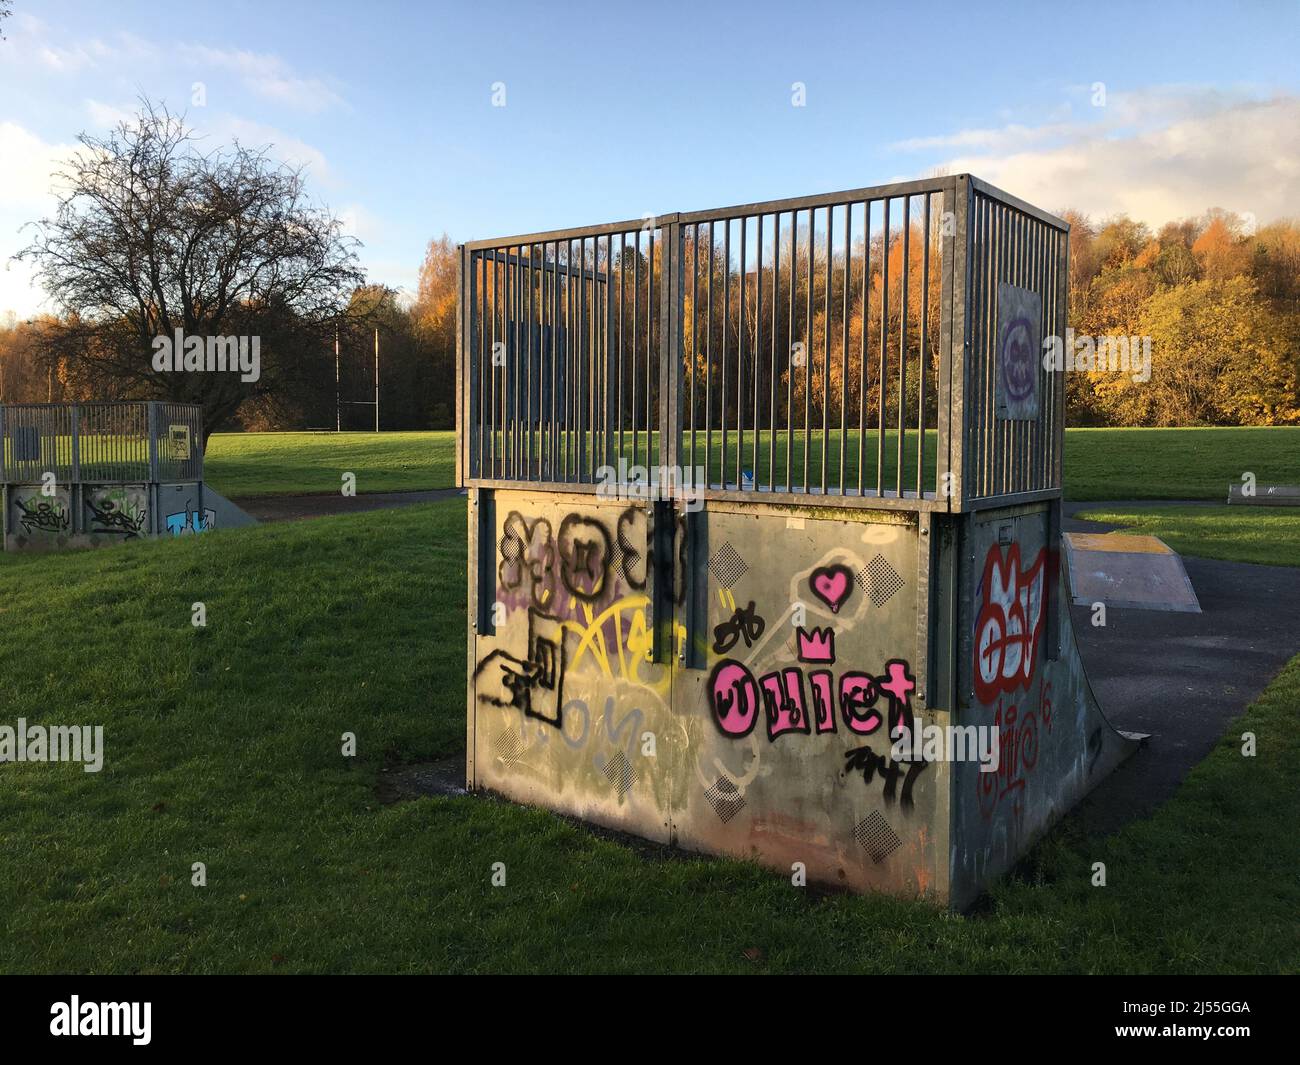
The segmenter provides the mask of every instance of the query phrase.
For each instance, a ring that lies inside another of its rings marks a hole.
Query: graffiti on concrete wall
[[[1023,813],[1025,788],[1039,758],[1040,729],[1051,731],[1051,684],[1043,682],[1036,696],[1031,692],[1038,669],[1046,611],[1045,603],[1047,552],[1041,548],[1028,568],[1023,565],[1019,545],[1014,543],[1005,550],[998,543],[989,547],[981,577],[974,643],[973,677],[975,696],[981,706],[994,711],[991,723],[998,730],[999,760],[997,772],[977,774],[976,785],[979,809],[984,818],[992,818],[1004,802],[1016,818]]]
[[[205,508],[202,512],[189,509],[191,502],[187,500],[184,510],[165,514],[165,524],[169,533],[174,536],[196,534],[213,529],[216,525],[216,516],[213,510]]]
[[[18,510],[18,521],[24,532],[29,535],[35,534],[54,535],[64,534],[70,531],[70,511],[65,501],[59,498],[50,498],[37,494],[25,498],[15,495],[14,502]]]
[[[88,531],[93,534],[119,536],[125,539],[134,539],[147,533],[147,509],[143,501],[144,491],[117,487],[89,490],[86,499]]]
[[[1044,622],[1044,580],[1046,551],[1041,549],[1030,567],[1022,567],[1019,545],[1011,544],[1005,556],[1000,545],[994,544],[987,554],[980,586],[982,601],[976,623],[974,673],[975,693],[981,703],[990,704],[1002,693],[1011,694],[1020,689],[1028,689],[1033,679]]]
[[[710,715],[717,730],[728,739],[741,740],[764,736],[768,744],[788,735],[815,736],[843,732],[857,739],[883,735],[892,741],[905,727],[910,734],[915,728],[913,701],[917,681],[906,658],[888,658],[879,669],[856,668],[862,664],[837,661],[837,626],[845,630],[853,624],[842,611],[859,586],[852,568],[845,561],[815,566],[796,580],[838,620],[794,626],[794,663],[767,661],[766,667],[727,656],[714,663],[706,687]],[[883,803],[911,809],[915,785],[928,768],[926,761],[892,758],[861,741],[844,752],[843,776],[860,776],[865,784],[880,783]],[[732,606],[732,616],[714,629],[714,652],[721,655],[744,642],[748,649],[767,627],[753,600],[739,609],[726,592],[724,606]]]
[[[530,607],[528,614],[528,649],[521,658],[500,648],[493,649],[478,665],[474,675],[477,696],[480,701],[496,706],[518,708],[525,716],[536,718],[557,729],[563,728],[563,685],[566,662],[561,620]]]
[[[562,730],[566,703],[561,689],[565,671],[647,687],[652,698],[667,698],[669,679],[667,670],[649,662],[654,641],[649,619],[650,597],[644,593],[647,583],[647,515],[642,507],[625,507],[611,527],[596,514],[572,512],[559,519],[558,528],[551,520],[511,511],[504,520],[498,550],[496,599],[507,611],[528,609],[530,646],[516,654],[497,648],[479,663],[477,675],[505,684],[504,690],[490,685],[486,703],[517,708]],[[680,647],[686,633],[680,623],[674,626],[674,638]],[[548,634],[539,638],[538,629],[544,623]]]

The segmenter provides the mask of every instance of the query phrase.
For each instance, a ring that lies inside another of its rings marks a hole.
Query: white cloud
[[[249,90],[296,110],[315,113],[344,103],[342,98],[320,79],[299,77],[279,56],[245,50],[228,50],[199,45],[186,44],[177,48],[180,61],[202,68],[213,68],[235,73]]]
[[[50,144],[16,123],[4,120],[0,125],[0,186],[4,191],[4,208],[45,209],[52,206],[52,175],[78,146],[71,144]]]
[[[942,162],[947,173],[970,172],[1047,209],[1077,208],[1098,219],[1121,211],[1154,226],[1216,207],[1251,214],[1261,222],[1300,214],[1293,195],[1300,178],[1300,97],[1285,94],[1262,99],[1244,90],[1167,86],[1136,93],[1110,95],[1106,106],[1082,122],[968,131],[908,143],[922,148],[924,142],[970,150]]]
[[[130,123],[135,119],[135,113],[131,110],[93,99],[87,99],[85,103],[88,117],[94,125],[103,129],[109,129],[117,127],[122,122]]]
[[[325,155],[321,150],[272,126],[234,116],[221,116],[208,127],[200,127],[200,133],[208,135],[208,140],[222,145],[234,140],[249,148],[266,148],[270,156],[292,166],[306,168],[309,187],[318,183],[329,185],[336,183]],[[192,113],[191,120],[196,116]]]

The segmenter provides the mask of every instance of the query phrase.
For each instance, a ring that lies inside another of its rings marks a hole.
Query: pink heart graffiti
[[[813,571],[810,581],[811,590],[830,608],[833,613],[837,613],[851,593],[853,585],[852,574],[848,567],[841,564],[834,564]]]

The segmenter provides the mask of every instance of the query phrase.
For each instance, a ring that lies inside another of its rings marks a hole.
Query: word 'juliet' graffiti
[[[806,674],[798,667],[777,668],[756,679],[746,665],[732,659],[723,659],[714,666],[707,686],[714,722],[723,734],[736,739],[750,735],[758,721],[760,703],[765,713],[769,742],[787,733],[825,733],[837,731],[836,705],[847,730],[862,736],[874,734],[887,721],[891,735],[902,726],[913,729],[911,697],[916,685],[907,662],[901,659],[888,660],[883,676],[855,670],[842,672],[837,681],[831,668],[812,669]],[[796,634],[801,662],[834,665],[833,632],[815,629],[810,632],[800,628]],[[886,714],[882,714],[877,706],[882,697],[886,700]]]

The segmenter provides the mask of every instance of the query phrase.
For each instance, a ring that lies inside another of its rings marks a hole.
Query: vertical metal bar
[[[793,360],[794,342],[794,329],[797,277],[797,211],[792,210],[790,229],[790,275],[787,332],[786,371],[787,380],[785,417],[786,425],[786,445],[785,486],[787,492],[793,492],[793,460],[794,440],[793,436],[794,408],[793,382],[795,368]]]
[[[158,483],[158,451],[157,444],[158,422],[158,405],[156,401],[149,401],[147,408],[149,479],[152,483]]]
[[[706,287],[705,340],[705,395],[704,399],[706,484],[712,484],[713,445],[712,440],[712,369],[713,365],[712,352],[714,253],[714,224],[711,220],[708,224],[708,270]]]
[[[465,337],[464,372],[467,386],[465,415],[462,424],[467,449],[464,485],[466,479],[480,477],[481,453],[481,418],[480,414],[481,392],[481,319],[478,313],[479,296],[479,259],[478,254],[465,250],[462,276],[463,282],[468,288],[464,291],[468,306]]]
[[[924,199],[923,222],[923,251],[921,305],[921,334],[920,361],[918,369],[917,445],[916,460],[916,495],[918,500],[924,499],[924,479],[926,424],[925,407],[929,352],[929,303],[931,232],[931,193],[926,191]]]
[[[760,355],[762,348],[761,332],[763,321],[762,282],[763,248],[763,215],[759,214],[756,219],[756,283],[754,325],[755,333],[753,351],[753,441],[751,462],[753,486],[757,490],[760,479],[760,438],[761,432],[760,399],[761,378]]]
[[[769,439],[768,486],[770,492],[775,490],[775,473],[777,444],[776,401],[778,376],[777,371],[777,342],[779,298],[780,264],[780,212],[773,214],[773,248],[772,294],[771,303],[772,308],[769,369],[769,414],[768,425]]]
[[[723,327],[720,378],[719,382],[720,402],[720,484],[725,491],[727,483],[727,458],[729,447],[727,411],[727,392],[728,338],[730,322],[730,262],[731,225],[732,219],[723,219],[724,229]],[[737,471],[737,482],[739,483],[739,471]]]
[[[632,465],[639,464],[639,425],[638,386],[639,370],[637,354],[640,330],[640,300],[641,230],[637,230],[635,236],[633,309],[631,387],[630,393],[632,440]]]
[[[823,297],[824,333],[822,368],[822,406],[821,475],[820,484],[822,495],[826,495],[828,486],[829,436],[829,372],[831,324],[831,292],[833,285],[833,205],[828,205],[826,209],[826,266]]]
[[[684,330],[683,315],[683,226],[675,220],[666,224],[661,255],[660,344],[660,399],[658,416],[660,427],[659,465],[676,472],[682,469],[682,361]],[[673,537],[668,535],[670,550]]]
[[[479,309],[477,325],[478,352],[477,395],[478,443],[477,461],[474,468],[474,475],[479,478],[488,476],[484,463],[486,440],[486,411],[490,387],[486,374],[490,373],[490,332],[487,305],[489,287],[488,278],[488,258],[482,253],[476,253],[475,277],[481,287],[478,296]]]
[[[700,224],[696,223],[692,228],[691,349],[689,406],[690,442],[690,463],[693,472],[697,465],[697,446],[696,431],[699,342],[699,310]]]
[[[618,403],[617,426],[618,453],[621,461],[625,456],[624,451],[625,444],[624,427],[625,393],[626,371],[624,361],[625,320],[626,316],[626,278],[627,252],[626,231],[620,234],[618,338],[617,342],[618,354]]]
[[[962,466],[963,460],[962,444],[964,391],[962,385],[968,324],[966,309],[970,254],[968,227],[969,184],[965,176],[958,176],[945,186],[942,218],[944,225],[941,248],[942,261],[940,351],[938,418],[938,442],[936,462],[936,491],[945,499],[950,510],[960,509],[963,498]]]
[[[743,463],[745,395],[744,378],[746,351],[745,310],[747,283],[747,254],[746,245],[748,221],[743,215],[740,219],[739,300],[737,344],[736,416],[737,428],[736,457],[736,481],[738,489],[743,489]]]
[[[578,311],[579,315],[579,339],[578,394],[579,398],[578,411],[579,446],[577,482],[590,478],[590,463],[591,403],[593,391],[591,385],[591,336],[587,290],[587,242],[585,237],[579,241],[578,281],[579,287]]]
[[[647,466],[656,465],[662,445],[663,433],[667,427],[659,424],[659,446],[655,447],[655,428],[653,416],[654,409],[652,396],[654,375],[652,363],[656,350],[653,340],[653,326],[656,306],[654,295],[655,230],[652,226],[648,232],[646,324],[646,369],[645,390],[646,442]]]
[[[906,377],[910,263],[911,196],[904,196],[902,201],[903,209],[903,229],[900,326],[898,394],[898,435],[896,453],[896,495],[900,500],[903,496],[906,423]]]
[[[606,237],[605,304],[604,352],[605,376],[605,421],[606,465],[616,466],[615,453],[614,424],[616,419],[615,404],[622,381],[616,382],[616,369],[614,345],[614,294],[615,290],[613,233]]]
[[[846,202],[844,206],[845,220],[845,255],[842,303],[842,341],[841,360],[839,469],[838,488],[841,495],[846,493],[846,456],[848,448],[848,434],[847,413],[848,390],[849,300],[852,269],[852,251],[851,234],[852,204]]]
[[[861,353],[860,357],[859,378],[858,470],[857,489],[860,496],[864,494],[866,421],[865,416],[868,386],[867,368],[868,358],[871,222],[871,200],[866,200],[863,205],[864,211],[863,233],[864,253],[862,293]]]
[[[514,374],[512,363],[514,344],[514,310],[515,288],[510,247],[503,248],[503,292],[502,321],[503,357],[502,425],[503,437],[502,443],[503,475],[511,479],[515,473],[514,448],[515,444],[514,421]]]
[[[884,496],[884,460],[885,448],[887,360],[889,324],[889,270],[890,248],[890,200],[887,196],[883,202],[883,235],[881,348],[879,358],[879,382],[877,448],[877,496]]]
[[[804,407],[803,430],[803,479],[802,488],[805,493],[810,490],[811,414],[811,374],[813,355],[813,297],[815,266],[815,210],[809,207],[808,242],[808,266],[804,358]]]
[[[488,404],[491,414],[488,425],[489,453],[489,477],[496,479],[499,475],[497,460],[497,415],[499,340],[499,314],[498,310],[499,288],[498,263],[496,249],[492,249],[487,260],[490,264],[491,272],[491,302],[490,365],[490,385],[488,399]]]

